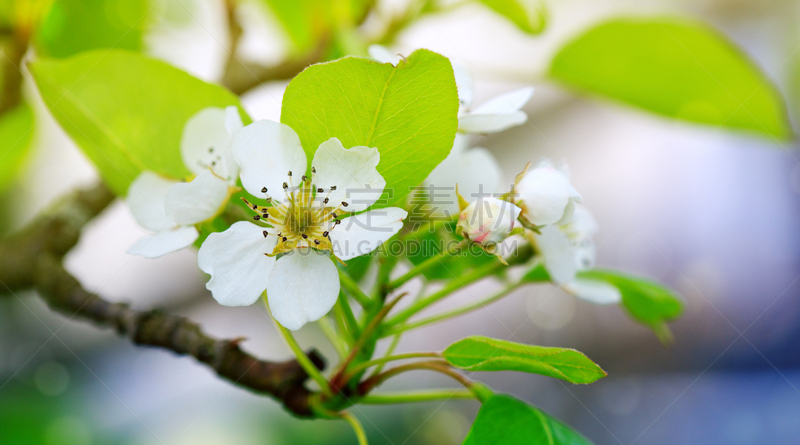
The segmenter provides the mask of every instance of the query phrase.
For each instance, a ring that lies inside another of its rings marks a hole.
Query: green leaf
[[[364,255],[347,260],[346,265],[343,265],[337,262],[337,267],[341,270],[346,272],[351,278],[357,282],[360,282],[366,274],[375,256],[375,252]]]
[[[370,4],[370,0],[346,0],[342,1],[318,0],[262,0],[278,20],[295,49],[303,51],[330,39],[334,29],[339,25],[353,24],[361,20]]]
[[[510,396],[499,394],[491,397],[483,403],[470,430],[467,435],[462,445],[591,445],[591,442],[575,431],[538,409]]]
[[[310,160],[319,145],[333,136],[339,138],[345,147],[361,146],[378,147],[381,161],[377,167],[387,183],[383,198],[387,202],[398,201],[409,193],[411,187],[417,186],[449,153],[453,144],[457,127],[458,101],[453,71],[448,59],[430,51],[418,49],[396,67],[361,58],[348,57],[332,62],[310,66],[293,79],[286,89],[282,103],[281,121],[296,131]]]
[[[446,361],[453,366],[470,371],[519,371],[539,374],[564,380],[577,384],[591,383],[607,375],[601,368],[582,353],[573,349],[536,346],[528,345],[480,336],[471,336],[449,346],[442,354]]]
[[[141,50],[143,45],[143,33],[150,21],[152,8],[150,0],[56,0],[43,19],[36,37],[37,48],[42,56],[61,58],[70,56],[88,50],[106,48]]]
[[[439,261],[432,267],[423,272],[424,277],[429,280],[449,280],[458,277],[472,269],[497,261],[496,257],[485,252],[475,246],[471,246],[456,256],[441,256],[447,248],[460,240],[455,235],[456,222],[452,222],[438,228],[435,232],[431,232],[428,227],[424,226],[420,229],[422,233],[414,237],[410,237],[405,240],[405,251],[407,259],[414,265],[418,265],[435,256],[440,257]]]
[[[783,139],[789,138],[792,133],[783,100],[774,85],[742,51],[719,33],[705,25],[684,20],[659,18],[655,19],[617,19],[596,26],[564,46],[552,61],[549,75],[570,87],[608,97],[660,114],[684,120],[717,126],[750,131]]]
[[[606,270],[591,270],[578,273],[578,278],[602,281],[606,282],[618,288],[622,296],[622,304],[632,318],[644,324],[652,329],[663,343],[671,342],[672,336],[666,322],[678,318],[683,312],[683,302],[673,291],[666,287],[650,280],[629,276],[616,271]]]
[[[15,177],[24,161],[31,145],[34,129],[34,115],[28,104],[23,103],[4,114],[0,119],[0,191],[6,188]]]
[[[542,263],[537,263],[534,267],[523,276],[520,281],[527,283],[533,283],[550,282],[551,280],[549,274]]]
[[[129,184],[142,170],[151,170],[168,177],[183,179],[189,174],[181,159],[179,145],[185,122],[199,110],[211,106],[222,107],[239,104],[238,98],[224,88],[204,82],[163,62],[140,55],[124,51],[97,50],[62,60],[40,60],[31,64],[31,72],[46,104],[57,121],[97,167],[106,183],[119,195],[125,195]],[[240,107],[245,124],[250,122]]]
[[[540,33],[545,29],[547,21],[547,11],[541,1],[532,0],[478,0],[483,4],[512,22],[521,30],[529,34],[535,35]]]

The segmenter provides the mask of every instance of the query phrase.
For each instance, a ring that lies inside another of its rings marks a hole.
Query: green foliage
[[[206,83],[160,61],[125,51],[96,50],[63,60],[40,60],[31,64],[31,71],[44,101],[57,121],[97,167],[106,183],[119,195],[124,195],[130,183],[142,170],[151,170],[171,178],[184,178],[189,174],[181,159],[179,146],[184,124],[196,112],[208,106],[222,107],[239,104],[237,97],[221,87]],[[249,120],[240,108],[245,124]]]
[[[683,313],[683,302],[672,290],[655,282],[609,270],[591,270],[578,273],[580,278],[602,281],[606,282],[618,288],[622,296],[622,304],[632,318],[644,324],[652,329],[663,343],[672,341],[672,335],[665,322],[678,318]]]
[[[351,24],[365,13],[368,6],[369,0],[349,0],[341,1],[319,0],[262,0],[277,18],[293,46],[298,50],[306,50],[320,43],[330,39],[334,29],[340,24]]]
[[[150,20],[151,5],[150,0],[56,0],[43,19],[36,38],[37,48],[42,56],[61,58],[70,56],[88,50],[106,48],[141,50],[143,43],[143,33]]]
[[[13,180],[29,151],[34,131],[34,115],[28,104],[22,103],[14,109],[4,114],[0,119],[0,192]]]
[[[531,283],[550,282],[551,280],[549,274],[542,263],[537,264],[521,278],[521,282]]]
[[[528,345],[480,336],[471,336],[449,346],[443,353],[445,360],[453,366],[470,371],[516,371],[534,373],[564,380],[577,384],[586,384],[591,383],[607,375],[601,368],[582,353],[573,349],[536,346]]]
[[[462,445],[592,445],[589,441],[578,433],[554,419],[542,411],[510,396],[504,395],[494,395],[483,403],[471,428]]]
[[[364,277],[375,255],[371,253],[372,254],[363,255],[347,260],[346,265],[337,263],[338,268],[346,272],[354,281],[359,282]]]
[[[487,253],[473,245],[469,246],[467,249],[455,256],[441,256],[448,246],[458,241],[455,235],[456,222],[452,222],[438,228],[433,233],[426,227],[421,227],[422,234],[405,240],[407,259],[416,266],[433,257],[440,257],[439,261],[432,267],[422,272],[427,280],[449,280],[455,278],[472,269],[496,261],[496,257]]]
[[[617,19],[598,25],[563,47],[553,60],[549,73],[553,78],[579,90],[601,95],[671,117],[716,126],[747,130],[782,139],[791,137],[791,130],[782,98],[770,81],[745,54],[724,37],[705,25],[682,20],[660,18],[656,19]]]
[[[310,160],[319,144],[332,137],[338,137],[346,147],[361,145],[378,148],[381,160],[377,168],[387,182],[383,199],[396,202],[407,195],[411,187],[417,186],[449,153],[452,147],[457,127],[458,100],[453,71],[449,61],[442,56],[427,50],[417,50],[396,67],[361,58],[348,57],[332,62],[310,66],[293,79],[286,89],[283,99],[281,121],[294,129],[298,134]]]
[[[542,2],[535,0],[478,0],[483,4],[512,22],[521,30],[526,33],[534,35],[540,33],[545,29],[547,21],[547,12]]]

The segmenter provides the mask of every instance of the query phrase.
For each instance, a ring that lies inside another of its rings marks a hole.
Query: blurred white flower
[[[211,234],[199,249],[199,267],[212,276],[206,286],[221,305],[240,306],[255,303],[266,288],[269,306],[274,318],[286,328],[296,330],[308,322],[318,320],[333,307],[339,295],[339,275],[331,256],[345,260],[371,252],[400,230],[407,212],[399,207],[368,210],[381,195],[386,183],[376,168],[380,159],[378,149],[361,146],[345,149],[338,139],[332,138],[322,143],[316,151],[309,176],[306,155],[294,130],[284,124],[263,120],[244,127],[234,142],[233,151],[241,171],[240,176],[244,187],[250,194],[264,198],[270,206],[247,203],[256,214],[253,222],[237,222],[224,232]],[[343,218],[348,212],[364,212]]]
[[[524,124],[527,120],[527,114],[520,110],[530,99],[534,91],[533,87],[527,87],[509,92],[496,97],[474,109],[470,109],[473,98],[473,84],[470,74],[459,64],[453,62],[453,67],[461,106],[459,114],[459,131],[468,134],[482,134],[499,132],[518,125]]]
[[[506,239],[514,228],[515,222],[521,210],[515,204],[492,197],[483,197],[470,204],[460,213],[457,227],[459,232],[466,238],[475,243],[486,246],[492,246]]]
[[[570,183],[566,167],[557,170],[548,159],[543,159],[531,170],[527,170],[518,175],[514,190],[516,194],[516,202],[522,209],[521,219],[534,226],[542,226],[554,224],[561,225],[566,224],[571,220],[576,203],[581,202],[581,196]]]
[[[574,209],[574,213],[571,222],[561,225],[548,225],[540,228],[540,234],[530,231],[525,231],[529,239],[536,247],[543,260],[546,269],[552,281],[566,291],[574,295],[597,304],[619,303],[621,296],[617,288],[609,284],[597,281],[577,278],[577,272],[592,268],[595,261],[595,247],[592,239],[598,228],[597,223],[587,208],[578,204]]]
[[[214,217],[222,208],[235,184],[239,169],[233,158],[231,147],[234,138],[243,126],[237,106],[230,106],[224,109],[214,107],[203,109],[188,120],[184,128],[180,146],[182,158],[189,171],[196,175],[191,182],[182,182],[164,178],[150,171],[144,171],[134,180],[129,188],[127,202],[134,217],[140,225],[155,234],[136,241],[128,250],[129,254],[155,258],[191,245],[199,235],[194,225]]]

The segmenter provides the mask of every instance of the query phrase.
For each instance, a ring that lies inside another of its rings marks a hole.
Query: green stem
[[[320,328],[335,350],[340,360],[346,356],[346,346],[342,338],[338,336],[332,323],[329,318],[323,317],[317,321],[320,327]]]
[[[357,320],[355,317],[344,293],[340,293],[339,297],[336,304],[336,310],[338,310],[340,315],[343,319],[350,337],[354,340],[360,336],[360,328]]]
[[[418,300],[407,307],[384,323],[387,328],[395,326],[405,321],[418,312],[436,302],[456,291],[505,267],[500,261],[493,261],[493,262],[473,270],[460,277],[456,277],[440,290]]]
[[[441,255],[437,255],[427,259],[410,270],[402,276],[392,281],[386,285],[387,292],[396,289],[410,280],[419,275],[422,274],[440,263],[443,258],[449,257],[455,254],[468,244],[469,240],[464,240],[453,246],[449,246]]]
[[[357,283],[348,275],[344,272],[340,270],[339,274],[341,286],[365,309],[371,306],[373,302],[359,287]]]
[[[341,418],[347,422],[353,429],[356,435],[358,441],[358,445],[368,445],[368,442],[366,434],[362,426],[358,420],[350,413],[345,412],[341,414]]]
[[[308,357],[299,345],[291,332],[275,320],[275,325],[282,335],[286,343],[295,355],[298,362],[308,375],[317,382],[324,394],[328,395],[332,395],[330,387],[326,378],[322,375],[320,371]],[[265,297],[264,301],[266,305],[267,301]]]
[[[418,370],[428,370],[447,375],[460,383],[470,390],[475,383],[463,375],[452,369],[446,362],[438,360],[433,361],[417,362],[398,366],[365,380],[359,385],[358,390],[359,394],[365,396],[373,389],[381,384],[388,379],[401,373]]]
[[[359,403],[377,405],[390,404],[411,403],[441,400],[460,399],[477,399],[476,395],[470,390],[443,389],[439,390],[416,391],[376,394],[368,395],[359,400]]]
[[[435,352],[418,352],[416,353],[410,353],[386,356],[381,358],[375,359],[361,363],[351,368],[349,372],[351,374],[356,374],[378,364],[384,364],[393,361],[417,358],[440,358],[442,354]]]
[[[393,327],[382,333],[382,337],[387,337],[393,335],[398,335],[404,332],[451,318],[468,313],[475,310],[482,308],[506,296],[513,291],[520,287],[523,283],[519,282],[509,286],[492,296],[483,300],[429,317],[413,322]]]

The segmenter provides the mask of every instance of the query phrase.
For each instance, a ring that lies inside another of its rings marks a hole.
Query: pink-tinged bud
[[[480,245],[489,246],[499,243],[508,237],[514,226],[521,209],[512,203],[491,197],[484,197],[468,205],[459,215],[458,230],[464,237]]]

